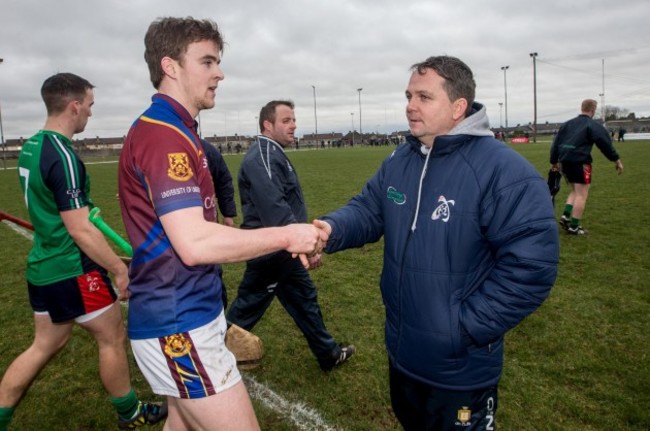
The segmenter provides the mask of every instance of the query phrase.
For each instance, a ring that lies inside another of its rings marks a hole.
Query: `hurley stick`
[[[89,216],[89,220],[108,238],[112,241],[123,251],[130,257],[134,256],[133,255],[133,251],[131,245],[126,241],[107,224],[101,217],[99,208],[95,206],[90,212]]]

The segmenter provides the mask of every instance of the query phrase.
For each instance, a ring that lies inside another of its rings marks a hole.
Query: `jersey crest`
[[[168,153],[169,168],[167,172],[169,177],[177,181],[187,181],[192,178],[194,174],[189,164],[189,159],[187,153]]]

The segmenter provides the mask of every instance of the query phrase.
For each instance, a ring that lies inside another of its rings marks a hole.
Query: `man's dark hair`
[[[475,99],[475,90],[476,86],[471,69],[466,64],[456,57],[446,56],[433,56],[428,58],[424,61],[411,66],[411,70],[420,74],[425,74],[428,68],[434,71],[445,80],[443,87],[452,102],[460,98],[466,99],[468,104],[466,114],[468,114]]]
[[[58,73],[46,79],[41,88],[41,95],[46,107],[48,115],[56,114],[64,111],[69,103],[74,100],[79,101],[83,101],[86,96],[87,90],[95,88],[90,82],[83,78],[71,73]]]
[[[222,53],[224,46],[224,41],[216,23],[209,19],[199,20],[189,17],[185,18],[166,17],[158,19],[151,23],[145,36],[145,50],[144,57],[149,69],[151,82],[157,90],[164,76],[160,61],[166,56],[177,61],[182,65],[184,55],[187,51],[188,46],[192,43],[206,40],[213,41]]]
[[[261,109],[259,117],[259,122],[260,130],[262,133],[265,129],[264,126],[264,121],[268,121],[274,124],[276,116],[276,107],[280,105],[284,105],[290,107],[288,108],[294,109],[294,102],[287,100],[274,100],[269,102]]]

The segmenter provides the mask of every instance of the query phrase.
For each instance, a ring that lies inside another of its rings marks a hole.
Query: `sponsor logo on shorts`
[[[189,159],[187,153],[168,153],[168,159],[169,163],[168,176],[173,179],[179,181],[187,181],[192,178],[194,174],[189,164]]]
[[[191,341],[187,339],[181,334],[176,334],[164,337],[165,340],[164,353],[171,358],[175,358],[187,355],[190,351],[192,347]]]
[[[94,292],[100,289],[100,286],[98,277],[94,276],[93,275],[89,273],[90,274],[86,274],[86,282],[88,286],[88,291],[90,292]]]

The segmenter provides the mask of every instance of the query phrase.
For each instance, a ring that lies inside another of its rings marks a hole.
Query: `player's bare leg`
[[[584,213],[589,192],[590,184],[573,184],[573,206],[572,217],[577,219],[581,219]]]
[[[126,333],[119,304],[116,302],[105,312],[91,321],[79,324],[94,337],[97,343],[99,352],[99,365],[100,377],[104,386],[109,394],[114,397],[120,397],[126,395],[131,389],[129,369],[126,352]]]
[[[34,314],[35,334],[32,345],[16,358],[7,369],[0,384],[0,407],[15,407],[23,396],[33,381],[52,358],[65,346],[69,339],[72,331],[73,323],[53,324],[48,314]]]
[[[210,431],[214,430],[225,431],[256,431],[260,429],[247,391],[243,381],[239,381],[236,385],[222,392],[205,398],[195,399],[181,399],[168,397],[168,418],[162,431],[186,431],[195,430]]]

